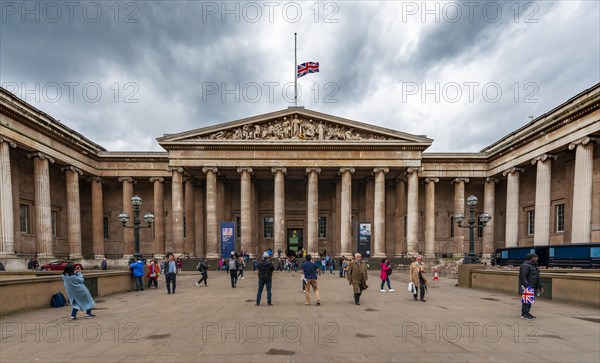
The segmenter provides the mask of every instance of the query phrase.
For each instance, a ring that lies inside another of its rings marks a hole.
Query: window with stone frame
[[[318,218],[318,237],[321,238],[327,238],[327,217],[321,216],[319,217]]]
[[[31,232],[31,215],[30,213],[31,209],[31,205],[22,203],[21,202],[19,206],[20,208],[20,232],[26,234],[30,234]]]
[[[60,211],[52,209],[54,210],[51,210],[51,231],[52,237],[57,237],[59,232],[59,212]]]
[[[564,203],[560,203],[555,205],[555,222],[556,220],[555,227],[555,232],[564,232],[564,207],[565,207]]]
[[[235,224],[236,234],[236,238],[241,238],[241,218],[239,215],[235,217]]]
[[[534,230],[535,222],[535,210],[533,209],[531,209],[526,211],[527,217],[527,235],[532,236],[530,235],[534,235],[535,228]]]
[[[109,217],[107,216],[103,216],[103,237],[104,239],[108,239],[109,237]]]
[[[270,216],[268,217],[263,217],[263,238],[273,238],[273,228],[274,218]]]
[[[454,236],[454,225],[455,221],[454,220],[454,216],[450,216],[450,236],[448,237],[453,238]]]

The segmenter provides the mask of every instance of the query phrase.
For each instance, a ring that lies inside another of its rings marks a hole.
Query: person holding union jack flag
[[[537,265],[538,257],[535,253],[531,253],[526,256],[526,261],[521,264],[519,271],[519,281],[521,285],[523,295],[521,299],[522,304],[521,311],[521,319],[534,320],[536,317],[530,314],[531,306],[535,299],[535,295],[538,289],[543,293],[544,290],[541,284],[541,280],[540,271]]]

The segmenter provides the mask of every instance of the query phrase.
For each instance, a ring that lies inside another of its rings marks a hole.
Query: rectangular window
[[[186,235],[186,218],[184,215],[183,220],[183,236],[185,239]]]
[[[235,220],[236,236],[237,238],[241,238],[241,217],[236,215]]]
[[[556,207],[556,232],[564,232],[564,204],[557,204]]]
[[[20,204],[20,232],[23,233],[30,233],[30,225],[29,221],[30,213],[30,206],[26,204]]]
[[[407,235],[407,216],[404,216],[404,236],[406,239]]]
[[[533,235],[534,233],[535,212],[535,210],[534,209],[527,211],[527,234],[529,235]]]
[[[52,237],[57,237],[58,235],[58,211],[55,210],[51,210],[51,227]]]
[[[454,236],[454,218],[452,215],[450,218],[450,238],[453,238]]]
[[[274,218],[272,217],[264,217],[263,220],[263,237],[266,238],[273,238],[273,228]]]
[[[108,239],[109,237],[109,218],[108,216],[104,216],[103,219],[103,233],[104,239]]]
[[[483,238],[483,227],[479,226],[477,228],[477,238]]]
[[[327,217],[318,217],[318,237],[321,238],[326,238],[327,236]]]

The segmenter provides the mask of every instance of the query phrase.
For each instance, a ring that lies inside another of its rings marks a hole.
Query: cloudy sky
[[[0,12],[0,85],[109,150],[160,150],[156,137],[284,109],[293,104],[294,56],[294,32],[298,33],[298,62],[320,61],[320,72],[299,79],[300,105],[317,111],[429,137],[435,140],[429,151],[478,151],[594,84],[600,82],[600,1],[423,2],[399,1],[302,1],[291,2],[109,1],[2,1]]]

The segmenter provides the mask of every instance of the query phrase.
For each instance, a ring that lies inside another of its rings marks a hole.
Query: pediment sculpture
[[[324,140],[385,140],[391,138],[371,132],[367,132],[342,125],[326,122],[319,120],[318,122],[311,119],[304,119],[284,117],[282,120],[275,120],[263,123],[249,123],[239,127],[219,131],[206,135],[199,136],[200,139],[217,140],[311,140],[315,141]]]

